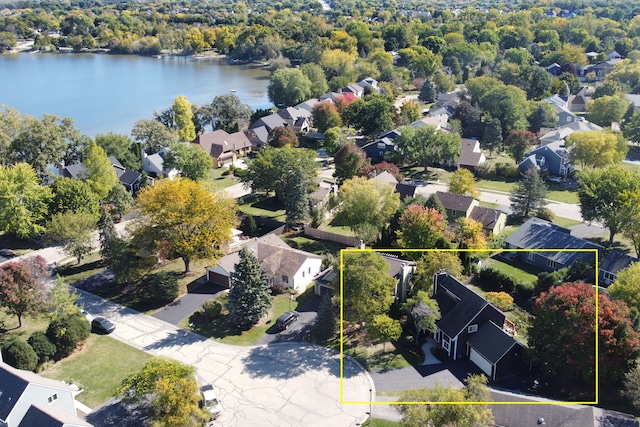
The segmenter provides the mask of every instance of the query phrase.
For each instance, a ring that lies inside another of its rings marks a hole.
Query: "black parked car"
[[[284,313],[277,319],[276,324],[277,327],[283,330],[288,328],[289,324],[290,324],[297,320],[299,316],[299,313],[295,311],[289,311]]]
[[[112,322],[104,318],[100,317],[95,317],[91,322],[92,330],[96,331],[101,333],[108,334],[114,331],[116,327]]]

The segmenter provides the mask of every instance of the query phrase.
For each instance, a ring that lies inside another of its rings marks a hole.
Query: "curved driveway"
[[[224,411],[213,425],[228,426],[276,426],[280,427],[307,426],[354,426],[364,420],[370,405],[340,405],[339,357],[336,353],[323,347],[297,343],[282,343],[250,347],[239,347],[222,344],[182,329],[158,319],[131,310],[78,289],[81,302],[89,313],[109,317],[117,326],[112,337],[154,355],[167,356],[196,367],[197,373],[201,380],[216,386]],[[357,364],[345,358],[343,400],[368,402],[375,393],[370,376]]]

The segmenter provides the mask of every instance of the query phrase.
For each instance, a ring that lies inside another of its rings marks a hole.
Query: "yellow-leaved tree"
[[[156,182],[154,186],[145,187],[138,195],[138,206],[142,215],[136,219],[132,230],[133,244],[137,248],[157,253],[168,259],[181,258],[185,265],[185,273],[189,272],[190,261],[201,259],[217,260],[222,254],[222,249],[231,237],[231,230],[237,223],[235,200],[229,198],[223,193],[210,191],[201,184],[188,179],[163,179]]]

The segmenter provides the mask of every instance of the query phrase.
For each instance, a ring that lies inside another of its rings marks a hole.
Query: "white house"
[[[78,417],[77,410],[78,403],[74,398],[79,391],[60,381],[42,377],[32,372],[14,368],[0,361],[0,426],[7,427],[30,426],[66,426],[91,427],[91,425]]]
[[[170,147],[165,147],[157,153],[148,155],[142,149],[142,158],[143,170],[149,174],[151,174],[156,177],[164,176],[170,179],[172,179],[180,173],[177,169],[165,170],[164,165],[164,157],[166,153],[170,151]]]
[[[311,253],[292,248],[274,234],[270,234],[249,241],[241,247],[246,247],[254,253],[270,281],[274,286],[282,286],[297,292],[303,292],[321,270],[322,264],[322,257]],[[207,281],[227,287],[231,285],[230,277],[240,260],[239,255],[240,247],[236,247],[235,251],[222,257],[214,267],[206,267]]]

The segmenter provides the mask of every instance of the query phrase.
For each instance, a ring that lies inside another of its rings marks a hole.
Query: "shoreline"
[[[191,58],[200,60],[215,59],[228,59],[227,55],[211,51],[193,54],[184,54],[167,52],[163,52],[153,55],[144,55],[133,53],[113,53],[108,49],[84,49],[78,52],[73,51],[72,48],[61,48],[65,50],[53,50],[49,51],[33,50],[34,40],[30,40],[28,41],[20,42],[13,48],[5,53],[11,54],[30,53],[38,54],[39,53],[64,54],[73,54],[77,53],[82,54],[104,54],[127,55],[147,57],[154,57],[158,58],[165,57],[180,57]],[[244,65],[252,63],[247,61],[241,61],[237,64],[244,64]]]

